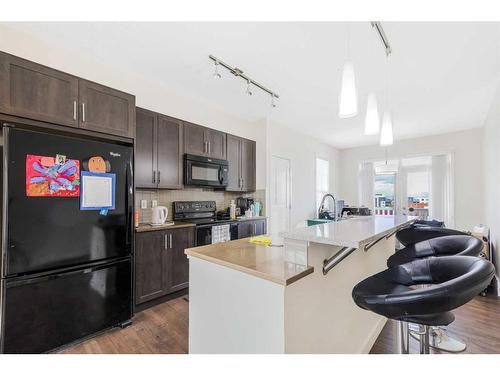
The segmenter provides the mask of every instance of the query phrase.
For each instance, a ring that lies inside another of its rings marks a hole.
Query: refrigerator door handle
[[[78,274],[84,274],[91,273],[97,271],[101,269],[108,268],[120,263],[131,260],[129,258],[124,258],[126,259],[117,260],[92,266],[86,268],[82,268],[74,270],[63,270],[58,273],[35,277],[30,278],[24,277],[18,280],[11,280],[5,279],[7,287],[11,287],[30,284],[45,281],[71,276]]]
[[[126,244],[131,246],[132,242],[132,232],[131,228],[133,221],[133,212],[134,208],[133,204],[133,170],[131,167],[130,163],[127,163],[126,170],[126,201]]]

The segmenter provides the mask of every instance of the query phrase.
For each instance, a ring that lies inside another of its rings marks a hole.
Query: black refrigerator
[[[133,313],[132,301],[133,217],[133,146],[120,142],[102,141],[84,136],[35,131],[12,125],[3,125],[2,194],[2,239],[0,313],[1,353],[40,353],[50,351],[108,328],[129,323]],[[115,208],[107,210],[81,210],[80,197],[29,196],[27,184],[27,161],[31,155],[53,157],[57,161],[60,154],[69,160],[79,161],[81,171],[87,158],[98,156],[103,158],[109,171],[115,175]]]

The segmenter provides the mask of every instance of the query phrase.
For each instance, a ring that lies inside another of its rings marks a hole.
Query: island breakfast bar
[[[190,265],[189,348],[189,353],[368,353],[386,322],[385,318],[359,308],[352,302],[351,294],[353,286],[363,279],[386,268],[386,260],[395,250],[394,232],[414,221],[411,217],[371,217],[360,217],[299,229],[283,234],[283,246],[266,246],[252,243],[248,238],[229,242],[186,249]]]

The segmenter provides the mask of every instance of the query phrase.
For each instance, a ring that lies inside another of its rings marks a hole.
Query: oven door
[[[185,185],[197,186],[218,187],[222,188],[227,186],[227,180],[228,170],[227,161],[215,159],[186,155],[185,160],[184,167]]]
[[[196,246],[201,246],[208,245],[212,244],[212,225],[210,224],[208,225],[197,225],[196,230]]]

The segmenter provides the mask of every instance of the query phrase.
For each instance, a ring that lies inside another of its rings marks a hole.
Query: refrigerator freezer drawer
[[[21,281],[5,280],[5,313],[3,329],[3,353],[40,353],[49,351],[128,320],[132,317],[131,259],[127,258],[121,260],[90,268]]]

